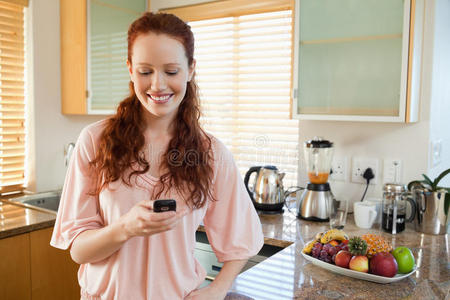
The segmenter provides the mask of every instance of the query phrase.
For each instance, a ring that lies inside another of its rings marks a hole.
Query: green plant
[[[447,175],[450,173],[450,168],[439,174],[433,181],[427,175],[423,174],[424,180],[420,180],[412,181],[408,184],[408,190],[410,191],[414,188],[420,188],[425,189],[431,192],[437,191],[440,190],[446,190],[444,207],[445,213],[445,215],[447,215],[450,204],[450,187],[444,187],[438,186],[439,182]]]

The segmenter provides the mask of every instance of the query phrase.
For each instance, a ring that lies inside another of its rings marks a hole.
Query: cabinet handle
[[[217,271],[219,271],[223,268],[218,266],[212,265],[212,266],[212,270]]]

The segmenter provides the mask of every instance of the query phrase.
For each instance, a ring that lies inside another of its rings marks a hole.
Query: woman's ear
[[[127,59],[126,64],[127,62],[127,67],[129,72],[130,78],[130,79],[134,84],[133,77],[132,66],[131,62]]]
[[[189,66],[188,82],[191,81],[191,80],[193,76],[195,71],[196,61],[194,58],[193,61],[190,67]]]

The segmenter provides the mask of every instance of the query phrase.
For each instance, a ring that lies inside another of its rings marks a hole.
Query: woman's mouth
[[[170,100],[173,95],[173,94],[156,95],[148,94],[147,95],[148,99],[157,104],[162,104],[166,103]]]

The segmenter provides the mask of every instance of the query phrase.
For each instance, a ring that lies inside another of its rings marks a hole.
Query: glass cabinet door
[[[130,80],[126,64],[127,54],[127,31],[130,24],[146,10],[146,0],[88,0],[88,94],[88,113],[110,113],[114,111],[118,103],[127,96],[129,92],[128,85]]]
[[[365,118],[373,116],[398,118],[404,112],[405,98],[409,33],[409,16],[405,12],[405,8],[409,9],[409,2],[406,6],[403,0],[301,0],[297,2],[296,25],[296,55],[294,108],[296,116],[315,115],[327,120],[327,116],[347,116],[348,121],[354,116]]]

